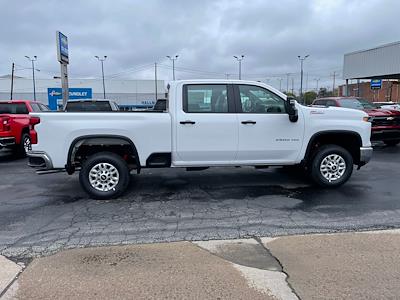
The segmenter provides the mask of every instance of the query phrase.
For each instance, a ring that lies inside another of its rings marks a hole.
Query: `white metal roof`
[[[344,55],[343,76],[344,79],[366,79],[371,78],[400,79],[400,41],[369,49],[352,52]]]

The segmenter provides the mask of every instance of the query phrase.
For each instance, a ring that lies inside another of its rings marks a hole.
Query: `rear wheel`
[[[129,184],[130,178],[130,173],[126,162],[119,156],[110,152],[100,152],[89,157],[83,164],[79,175],[79,179],[82,187],[89,195],[92,199],[102,199],[100,200],[115,198],[125,192]]]
[[[312,179],[319,185],[325,187],[334,187],[339,186],[345,183],[350,177],[352,173],[353,169],[353,159],[349,151],[340,146],[332,145],[325,145],[320,147],[317,151],[318,151],[313,157],[310,168],[311,174]]]
[[[389,140],[383,142],[388,146],[395,146],[400,143],[400,139],[398,140]]]
[[[21,138],[20,145],[19,143],[16,147],[16,154],[21,157],[25,157],[28,151],[31,150],[31,139],[29,134],[27,133],[23,133]]]

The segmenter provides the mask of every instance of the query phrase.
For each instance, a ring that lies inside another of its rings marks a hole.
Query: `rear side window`
[[[35,112],[40,112],[41,110],[40,106],[39,105],[35,103],[31,103],[31,107],[34,113]]]
[[[326,106],[327,102],[326,100],[316,100],[314,103],[314,105],[317,105]]]
[[[228,90],[227,85],[185,85],[183,103],[184,111],[188,113],[228,113]]]
[[[68,102],[66,108],[67,112],[87,112],[106,111],[112,111],[110,104],[106,101],[98,101],[94,102],[84,101],[78,101],[74,102]]]
[[[332,100],[327,100],[326,102],[326,106],[331,107],[336,107],[337,105],[336,101]]]
[[[0,114],[29,114],[28,110],[25,104],[23,103],[0,103]]]

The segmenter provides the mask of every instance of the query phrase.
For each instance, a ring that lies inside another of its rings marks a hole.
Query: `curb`
[[[20,273],[23,271],[24,267],[9,260],[3,256],[0,255],[0,298],[2,298],[6,292],[11,286],[14,282]]]

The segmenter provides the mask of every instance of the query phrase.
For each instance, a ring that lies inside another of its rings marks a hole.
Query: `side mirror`
[[[288,98],[287,96],[286,104],[287,112],[289,116],[289,120],[292,122],[297,122],[298,120],[298,111],[295,104],[296,104],[296,100],[293,97],[289,96]]]

